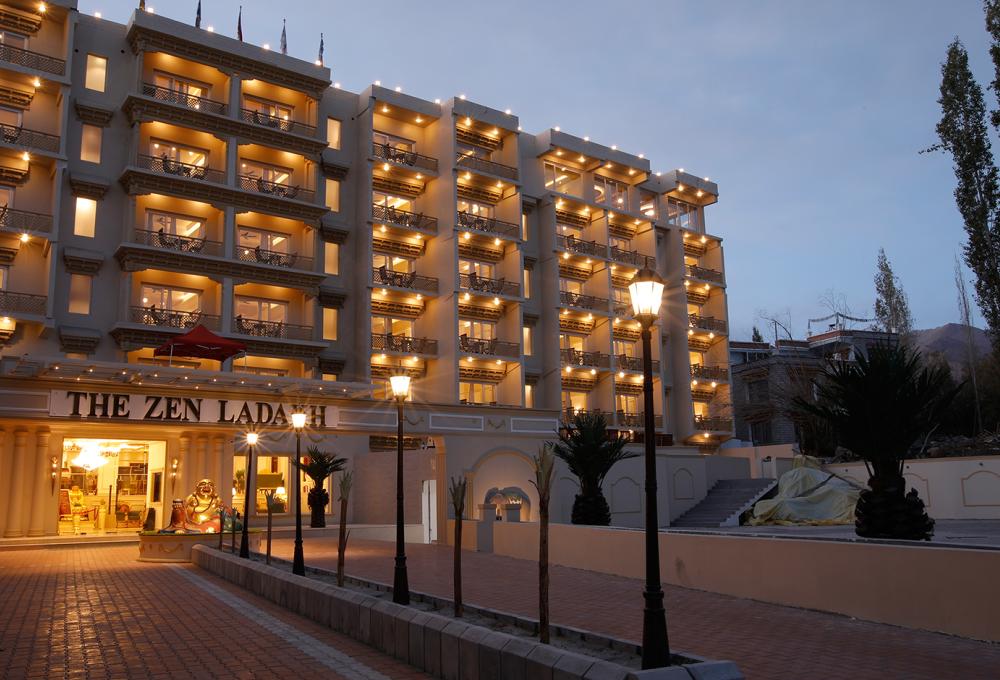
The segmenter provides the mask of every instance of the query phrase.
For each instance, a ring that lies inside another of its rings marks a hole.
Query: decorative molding
[[[333,289],[320,286],[317,298],[320,305],[325,308],[342,309],[348,292],[341,290]]]
[[[522,319],[525,326],[531,327],[535,327],[540,317],[536,314],[524,313]]]
[[[345,365],[345,361],[343,358],[323,357],[317,357],[317,368],[320,373],[339,375],[343,372]]]
[[[525,374],[525,384],[531,386],[536,386],[540,379],[540,374],[536,373],[529,372]]]
[[[21,33],[32,34],[37,33],[41,26],[43,17],[38,14],[25,12],[15,9],[5,5],[0,5],[0,28],[2,28]]]
[[[342,181],[347,177],[350,167],[336,160],[336,151],[329,149],[324,149],[320,155],[320,168],[323,175],[327,178]]]
[[[99,179],[95,178],[87,178],[80,176],[70,176],[70,180],[71,191],[74,196],[88,198],[95,200],[102,200],[110,185]]]
[[[114,110],[109,110],[95,105],[75,100],[74,106],[78,119],[85,123],[101,127],[105,127],[109,126],[114,114]]]
[[[33,101],[34,93],[33,91],[22,90],[6,86],[0,86],[0,104],[20,109],[28,109]]]
[[[13,245],[4,245],[0,244],[0,265],[9,265],[13,263],[19,251],[19,242],[15,240],[12,240]]]
[[[60,326],[58,331],[61,351],[65,353],[75,352],[76,353],[93,354],[100,342],[103,336],[101,332],[92,329],[66,326]]]
[[[104,255],[99,252],[75,248],[63,248],[62,253],[64,263],[67,271],[74,274],[93,275],[99,272],[104,261]]]
[[[526,256],[523,259],[523,263],[524,269],[529,270],[529,271],[533,270],[538,260],[534,257]]]
[[[511,433],[547,434],[553,434],[558,431],[559,423],[558,419],[552,418],[534,418],[512,417],[510,424]]]
[[[350,233],[347,226],[335,222],[331,219],[331,215],[327,214],[321,219],[319,228],[320,236],[323,241],[328,243],[343,244],[347,239]]]
[[[22,185],[30,178],[30,164],[25,164],[29,167],[23,168],[18,168],[7,166],[0,166],[0,182],[18,185]]]

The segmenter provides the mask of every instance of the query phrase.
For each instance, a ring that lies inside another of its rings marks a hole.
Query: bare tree
[[[339,483],[340,519],[339,526],[337,572],[337,585],[342,587],[344,582],[344,573],[346,550],[349,534],[347,530],[347,514],[348,502],[352,486],[353,478],[353,473],[349,471],[342,473]]]
[[[554,456],[550,445],[546,443],[540,447],[538,455],[534,457],[535,479],[530,482],[535,486],[539,496],[539,634],[541,643],[548,644],[550,639],[549,592],[549,564],[548,559],[549,537],[549,505],[554,475]]]
[[[973,434],[978,435],[982,428],[982,417],[976,372],[976,364],[977,360],[973,337],[973,329],[971,315],[971,306],[960,261],[956,255],[954,267],[954,274],[958,297],[958,301],[961,320],[966,332],[968,359],[968,366],[974,401],[974,427]]]
[[[455,517],[453,565],[454,610],[455,617],[463,617],[462,579],[461,559],[463,518],[466,500],[467,482],[465,477],[458,478],[452,477],[449,484],[449,493]]]

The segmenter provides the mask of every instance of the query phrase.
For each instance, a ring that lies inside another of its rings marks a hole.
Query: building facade
[[[721,239],[705,230],[705,208],[717,201],[717,185],[680,170],[654,174],[648,159],[552,129],[536,134],[523,131],[515,115],[461,98],[432,102],[375,84],[356,94],[331,83],[330,69],[137,9],[126,26],[77,12],[75,0],[10,1],[0,7],[0,252],[1,426],[0,522],[7,537],[74,530],[65,506],[82,492],[98,526],[133,522],[139,508],[169,509],[169,500],[203,478],[213,478],[227,503],[252,493],[260,509],[264,490],[293,487],[287,411],[305,405],[311,415],[306,442],[349,457],[356,476],[350,520],[361,523],[388,522],[396,411],[387,401],[388,376],[403,369],[414,378],[407,419],[407,520],[443,522],[446,479],[460,474],[473,478],[468,505],[475,512],[492,498],[531,501],[530,457],[568,414],[601,410],[614,428],[638,440],[642,386],[638,323],[631,318],[627,282],[642,266],[654,267],[668,282],[653,349],[657,440],[676,454],[703,455],[731,436],[725,281]],[[246,355],[222,362],[154,356],[154,348],[198,325],[247,345]],[[254,475],[247,475],[242,432],[253,425],[266,433]]]

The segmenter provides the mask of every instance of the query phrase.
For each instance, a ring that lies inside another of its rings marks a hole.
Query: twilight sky
[[[878,248],[884,246],[907,292],[918,329],[958,320],[952,261],[965,239],[952,194],[954,181],[949,157],[917,153],[935,142],[939,69],[948,43],[956,34],[965,42],[981,85],[993,79],[979,0],[904,0],[807,2],[636,0],[625,3],[586,0],[412,1],[242,0],[244,40],[278,49],[282,18],[287,18],[290,55],[315,60],[320,31],[325,32],[326,62],[344,88],[357,92],[375,80],[429,100],[465,94],[472,100],[517,114],[526,132],[554,127],[651,158],[654,171],[681,167],[720,183],[720,202],[707,210],[708,230],[724,238],[733,339],[746,339],[762,311],[786,320],[797,337],[805,335],[807,318],[829,314],[819,299],[832,290],[858,317],[872,314],[874,265]],[[203,25],[235,36],[238,0],[203,0]],[[131,0],[79,0],[80,11],[124,23],[138,2]],[[147,0],[158,13],[193,24],[197,0]]]

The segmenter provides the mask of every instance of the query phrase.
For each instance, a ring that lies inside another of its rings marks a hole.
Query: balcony
[[[591,256],[601,258],[608,258],[608,247],[595,241],[586,241],[579,239],[572,235],[566,236],[558,235],[558,246],[570,252],[586,256]]]
[[[468,274],[460,274],[460,284],[461,288],[493,296],[502,295],[512,297],[519,297],[520,293],[520,284],[512,281],[508,281],[503,277],[496,279],[479,275],[475,273]]]
[[[690,374],[692,378],[719,381],[729,381],[729,371],[727,366],[708,366],[701,364],[693,364],[690,368]]]
[[[458,154],[456,161],[456,165],[461,168],[481,173],[486,173],[498,177],[514,181],[518,181],[518,172],[517,168],[465,154]]]
[[[221,184],[225,184],[225,172],[211,168],[181,162],[170,159],[166,154],[158,157],[140,154],[137,160],[137,167],[159,174],[168,175],[182,178]]]
[[[512,239],[519,239],[521,234],[521,226],[517,224],[507,222],[493,218],[488,218],[469,214],[465,211],[459,211],[457,214],[457,220],[459,227],[467,230],[495,236],[501,236]]]
[[[241,109],[241,119],[242,121],[256,126],[307,137],[314,137],[316,132],[315,126],[306,124],[248,109]]]
[[[10,45],[0,45],[0,60],[5,62],[55,75],[61,76],[65,74],[65,61],[60,59],[14,46]]]
[[[645,412],[633,412],[617,411],[615,414],[615,420],[614,424],[619,427],[634,428],[643,428],[645,424]],[[654,414],[655,427],[661,427],[662,421],[662,415]]]
[[[436,173],[438,170],[438,159],[402,149],[396,148],[388,144],[382,144],[373,142],[373,154],[375,158],[392,163],[417,168]]]
[[[226,104],[221,102],[202,97],[192,95],[162,87],[149,83],[142,83],[142,94],[157,101],[179,106],[190,110],[221,115],[226,115]]]
[[[621,370],[640,372],[643,371],[643,361],[642,357],[634,357],[623,354],[616,356],[616,367]],[[652,371],[655,379],[659,375],[660,369],[660,364],[659,360],[652,360]]]
[[[376,222],[383,222],[388,224],[429,233],[437,234],[437,218],[420,213],[416,213],[380,204],[372,204],[372,219]]]
[[[59,136],[20,127],[2,124],[0,128],[0,134],[4,143],[20,148],[24,148],[53,153],[58,153],[60,145],[60,140]]]
[[[266,250],[256,246],[252,248],[237,245],[236,256],[238,261],[256,264],[264,264],[277,267],[301,269],[309,271],[313,270],[313,258],[293,253],[286,253]]]
[[[691,265],[686,265],[686,272],[689,277],[720,284],[724,284],[724,278],[723,273],[717,270]]]
[[[504,357],[514,359],[520,358],[520,347],[518,343],[502,341],[495,338],[491,339],[470,338],[465,334],[459,335],[459,343],[460,351],[470,354],[493,357]]]
[[[266,180],[248,175],[238,175],[239,187],[245,191],[268,195],[283,199],[313,202],[316,194],[311,190],[302,189],[299,185],[291,186]]]
[[[712,432],[730,432],[733,428],[733,422],[731,418],[712,416],[695,416],[693,420],[693,425],[695,429]]]
[[[223,246],[221,242],[207,240],[203,238],[194,238],[164,233],[163,229],[156,231],[138,228],[134,232],[135,243],[185,253],[219,256],[223,256]]]
[[[49,215],[14,209],[4,205],[0,210],[0,229],[19,232],[47,233],[52,230],[53,218]]]
[[[237,315],[233,320],[233,332],[243,335],[260,338],[294,340],[301,340],[308,341],[313,339],[313,328],[309,326],[296,325],[283,322],[277,322],[245,318]]]
[[[713,317],[706,317],[695,314],[689,314],[689,327],[698,329],[704,331],[723,334],[727,332],[727,322],[722,319],[717,319]]]
[[[560,291],[560,301],[562,305],[570,306],[588,310],[600,311],[604,313],[608,312],[609,303],[608,299],[598,297],[590,295],[574,293],[566,291]]]
[[[438,290],[438,279],[419,275],[414,271],[409,273],[390,271],[387,266],[383,265],[372,269],[372,283],[379,286],[386,286],[436,294]]]
[[[204,314],[200,311],[191,312],[173,311],[157,308],[154,304],[147,307],[134,306],[129,308],[129,322],[161,328],[183,330],[189,330],[200,324],[212,330],[219,330],[220,316]]]
[[[401,335],[383,334],[371,334],[371,350],[378,352],[391,352],[410,355],[417,354],[437,356],[437,340],[425,338],[415,338]]]
[[[41,316],[46,316],[47,297],[43,295],[39,295],[6,291],[0,291],[0,313],[17,315],[18,314],[25,314]]]
[[[610,248],[611,258],[616,262],[639,268],[645,268],[655,269],[655,257],[644,255],[637,251],[624,250],[613,246]]]
[[[606,369],[610,368],[610,356],[596,351],[583,351],[570,348],[564,348],[560,350],[561,361],[565,365],[577,366],[591,368],[601,368]]]

